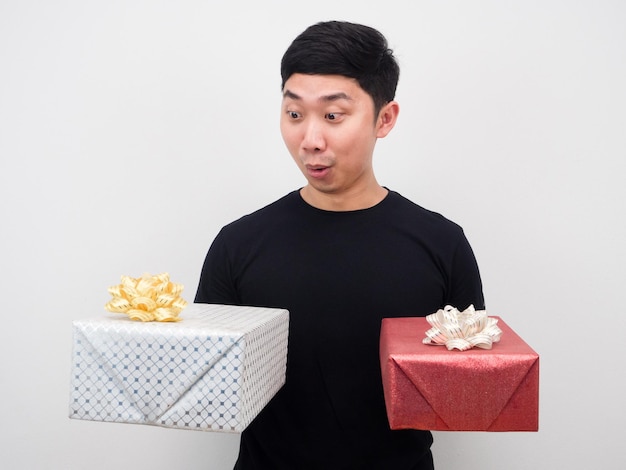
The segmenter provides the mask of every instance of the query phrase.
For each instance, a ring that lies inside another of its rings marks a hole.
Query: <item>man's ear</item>
[[[399,104],[395,101],[391,101],[384,105],[381,109],[378,116],[376,126],[377,130],[376,135],[378,138],[382,138],[386,136],[394,127],[398,117],[399,113]]]

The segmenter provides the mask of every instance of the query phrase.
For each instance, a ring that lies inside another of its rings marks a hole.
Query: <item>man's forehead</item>
[[[308,100],[313,100],[325,102],[346,101],[354,101],[359,93],[360,87],[356,80],[346,77],[338,75],[316,75],[294,74],[287,80],[283,89],[283,99],[299,101]]]

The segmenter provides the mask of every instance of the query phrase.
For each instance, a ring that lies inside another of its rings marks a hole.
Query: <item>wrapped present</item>
[[[70,417],[76,419],[143,424],[186,429],[229,432],[242,432],[285,383],[289,315],[287,310],[266,308],[200,304],[192,304],[185,309],[178,322],[139,322],[114,314],[94,319],[73,321],[73,348],[70,401]]]
[[[412,429],[458,431],[538,431],[539,356],[507,325],[498,317],[493,317],[502,333],[497,336],[498,342],[486,348],[454,349],[448,342],[448,347],[435,345],[430,337],[421,340],[427,331],[434,338],[432,325],[423,317],[385,318],[381,324],[380,354],[385,400],[389,422],[392,429]]]

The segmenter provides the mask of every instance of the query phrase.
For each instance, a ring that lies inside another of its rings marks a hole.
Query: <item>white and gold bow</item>
[[[426,338],[422,339],[424,344],[445,345],[448,350],[456,349],[463,351],[476,347],[483,349],[491,349],[493,344],[501,340],[502,331],[497,325],[498,319],[487,316],[486,310],[475,310],[473,304],[462,312],[452,306],[448,305],[436,312],[427,316],[426,318],[431,327],[426,333]]]

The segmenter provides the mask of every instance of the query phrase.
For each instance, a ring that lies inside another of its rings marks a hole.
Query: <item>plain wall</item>
[[[222,226],[306,183],[285,149],[279,134],[280,57],[292,39],[310,23],[338,18],[373,25],[386,34],[403,70],[397,96],[402,111],[396,129],[378,144],[375,165],[379,182],[463,225],[479,261],[489,314],[501,316],[541,355],[540,431],[536,433],[435,433],[434,453],[438,469],[624,469],[624,404],[626,215],[626,3],[617,0],[469,1],[350,1],[279,2],[0,0],[0,280],[2,305],[0,351],[0,466],[7,469],[231,469],[238,447],[238,435],[70,420],[68,414],[72,319],[103,316],[108,286],[117,284],[121,275],[167,272],[185,287],[184,297],[193,301],[201,265],[211,241]]]

